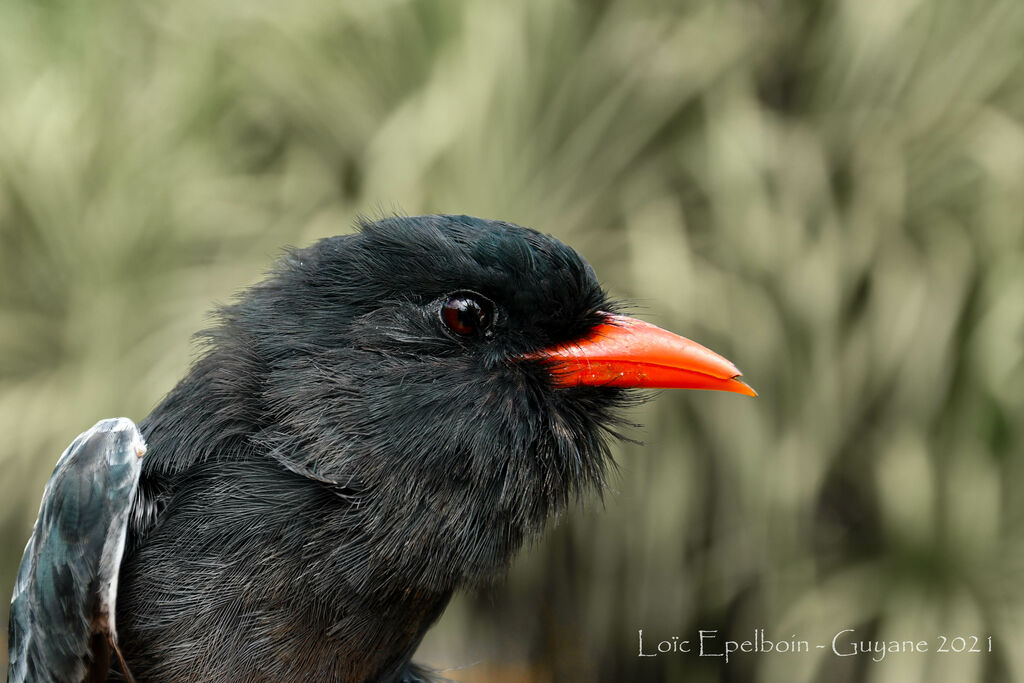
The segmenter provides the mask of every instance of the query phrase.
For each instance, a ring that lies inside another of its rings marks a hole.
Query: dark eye
[[[470,293],[461,292],[451,295],[443,304],[440,311],[441,318],[445,325],[454,332],[463,336],[469,336],[486,330],[491,324],[493,317],[493,308],[491,303],[481,296]]]

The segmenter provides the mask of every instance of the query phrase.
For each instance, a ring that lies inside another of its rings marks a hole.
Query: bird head
[[[260,380],[246,390],[255,394],[262,422],[259,445],[293,472],[331,486],[355,506],[372,563],[414,576],[418,584],[441,588],[453,582],[445,567],[458,566],[456,584],[484,580],[503,570],[520,544],[579,492],[602,487],[610,460],[606,443],[629,389],[668,387],[718,389],[753,395],[731,363],[691,341],[618,313],[591,268],[576,251],[548,235],[507,223],[462,216],[395,217],[361,225],[359,233],[326,239],[287,255],[270,277],[223,311],[224,323],[212,336],[225,360],[250,366],[246,375]],[[353,524],[350,510],[337,524]]]

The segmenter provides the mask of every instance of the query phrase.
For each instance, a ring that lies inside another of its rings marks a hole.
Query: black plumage
[[[208,353],[141,425],[150,448],[123,574],[119,617],[128,661],[140,680],[391,680],[403,670],[426,629],[440,615],[454,590],[500,576],[523,541],[580,490],[601,484],[608,461],[604,437],[621,390],[586,387],[554,391],[541,362],[512,361],[525,353],[584,336],[611,307],[592,270],[571,248],[522,227],[465,217],[396,218],[364,225],[358,234],[332,238],[288,255],[268,279],[222,310],[220,325],[206,334]],[[450,293],[469,290],[495,302],[495,319],[486,336],[458,337],[439,324],[438,310]]]
[[[576,495],[601,488],[611,462],[606,443],[629,387],[712,388],[754,395],[732,364],[697,344],[645,323],[618,315],[586,261],[560,241],[517,225],[462,216],[420,216],[363,223],[356,234],[331,238],[289,253],[270,275],[220,311],[217,325],[203,335],[206,350],[187,375],[140,425],[149,447],[134,501],[117,596],[117,635],[131,674],[141,681],[416,681],[430,676],[409,661],[428,627],[438,618],[455,590],[492,581],[504,574],[517,550]],[[43,619],[29,625],[36,633],[62,628]],[[127,676],[115,662],[111,678]]]

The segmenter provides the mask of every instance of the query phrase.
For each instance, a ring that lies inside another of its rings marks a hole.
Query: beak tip
[[[740,375],[737,375],[731,378],[731,383],[736,384],[734,391],[741,394],[755,398],[758,397],[758,393],[748,384],[742,380]]]

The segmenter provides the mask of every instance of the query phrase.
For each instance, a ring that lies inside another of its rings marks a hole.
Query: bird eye
[[[491,303],[481,296],[470,293],[457,293],[450,296],[441,307],[440,314],[442,321],[450,330],[462,336],[467,336],[484,331],[490,326],[493,318],[493,307]]]

